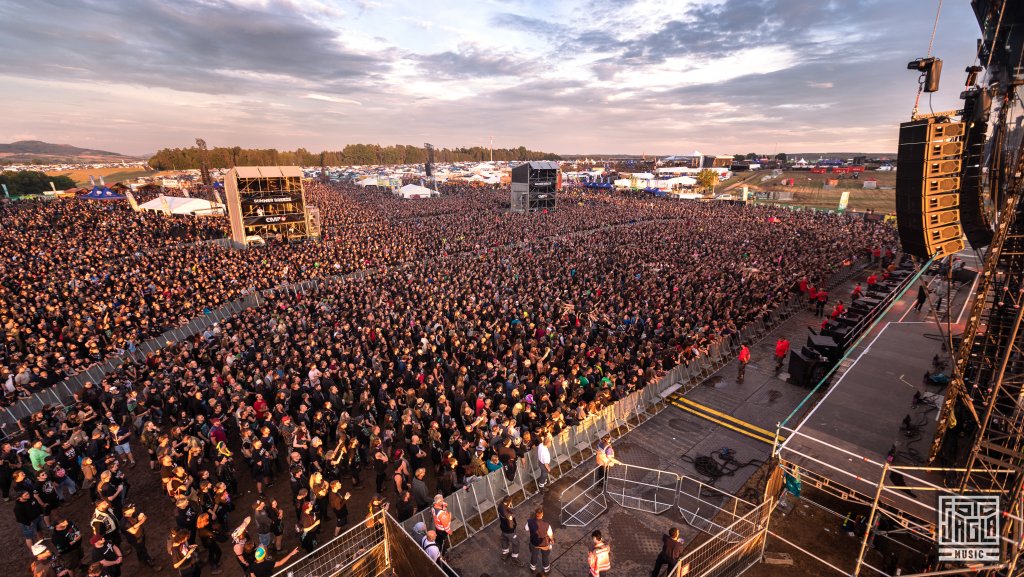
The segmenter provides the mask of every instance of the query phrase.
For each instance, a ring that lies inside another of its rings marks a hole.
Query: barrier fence
[[[405,533],[394,519],[384,510],[370,516],[350,529],[274,573],[274,577],[377,577],[383,575],[414,575],[426,577],[459,577],[445,562],[433,563],[416,541]]]
[[[683,556],[669,574],[672,577],[731,577],[738,576],[761,559],[768,528],[768,521],[775,504],[773,500],[762,503],[743,515],[736,517],[718,533]]]

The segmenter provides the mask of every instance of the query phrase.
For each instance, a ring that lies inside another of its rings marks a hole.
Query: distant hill
[[[7,144],[0,143],[0,163],[25,163],[37,161],[44,163],[57,163],[62,162],[75,163],[133,161],[139,158],[114,152],[76,147],[68,144],[56,144],[39,141],[19,141]]]

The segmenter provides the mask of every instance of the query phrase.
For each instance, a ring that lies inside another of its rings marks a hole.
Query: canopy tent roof
[[[81,196],[83,198],[97,200],[122,200],[126,198],[125,196],[109,189],[110,188],[104,187],[94,186],[88,193]]]
[[[407,184],[399,189],[398,194],[403,198],[409,199],[412,198],[427,198],[438,194],[436,191],[417,184]]]
[[[139,206],[140,210],[149,210],[162,212],[169,210],[172,214],[181,215],[206,215],[215,214],[219,211],[223,212],[224,208],[224,204],[217,202],[198,198],[176,197],[162,195]]]

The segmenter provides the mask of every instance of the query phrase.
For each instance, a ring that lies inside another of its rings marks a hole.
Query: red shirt
[[[790,343],[786,340],[779,340],[776,345],[775,349],[775,353],[776,357],[781,357],[785,356],[788,352],[790,347]]]
[[[748,347],[744,345],[741,348],[738,358],[741,363],[745,363],[749,362],[750,358],[750,352]]]
[[[827,302],[828,298],[829,295],[827,291],[820,291],[817,296],[817,300],[820,302]]]
[[[874,273],[867,278],[867,282],[869,285],[876,284],[877,282],[877,277]]]
[[[852,299],[855,300],[861,297],[862,296],[862,292],[861,288],[858,284],[854,289],[852,293]]]

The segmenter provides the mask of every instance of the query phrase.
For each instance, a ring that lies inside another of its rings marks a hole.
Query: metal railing
[[[768,521],[775,502],[766,501],[744,515],[736,518],[720,532],[701,544],[681,558],[669,574],[672,577],[733,577],[738,576],[761,559],[768,528]]]
[[[597,444],[605,434],[618,438],[655,415],[667,405],[660,394],[672,385],[671,375],[667,375],[658,382],[632,393],[555,436],[550,440],[551,470],[548,476],[549,483],[562,478],[578,467],[592,461]],[[453,547],[459,545],[497,520],[497,507],[506,496],[512,497],[514,503],[520,503],[540,493],[540,468],[535,451],[530,451],[517,461],[514,472],[503,468],[469,481],[465,487],[458,489],[446,497],[452,518],[450,541]],[[421,511],[403,522],[402,526],[412,535],[416,524],[422,522],[429,527],[433,521],[431,511]],[[591,472],[581,477],[592,481],[576,481],[588,487],[593,484],[595,472]],[[584,487],[579,487],[579,493],[583,494]]]
[[[426,577],[459,577],[442,558],[435,564],[426,554],[415,537],[406,534],[388,513],[381,511],[368,517],[340,535],[331,539],[311,552],[275,572],[273,577],[375,577],[386,574],[413,574]]]
[[[608,507],[605,487],[606,479],[600,475],[601,467],[596,467],[562,490],[559,500],[562,504],[560,511],[560,523],[565,526],[585,527],[606,511]]]
[[[677,503],[681,478],[675,473],[623,463],[609,468],[605,481],[605,491],[614,502],[623,507],[655,514],[660,514],[668,510]]]

